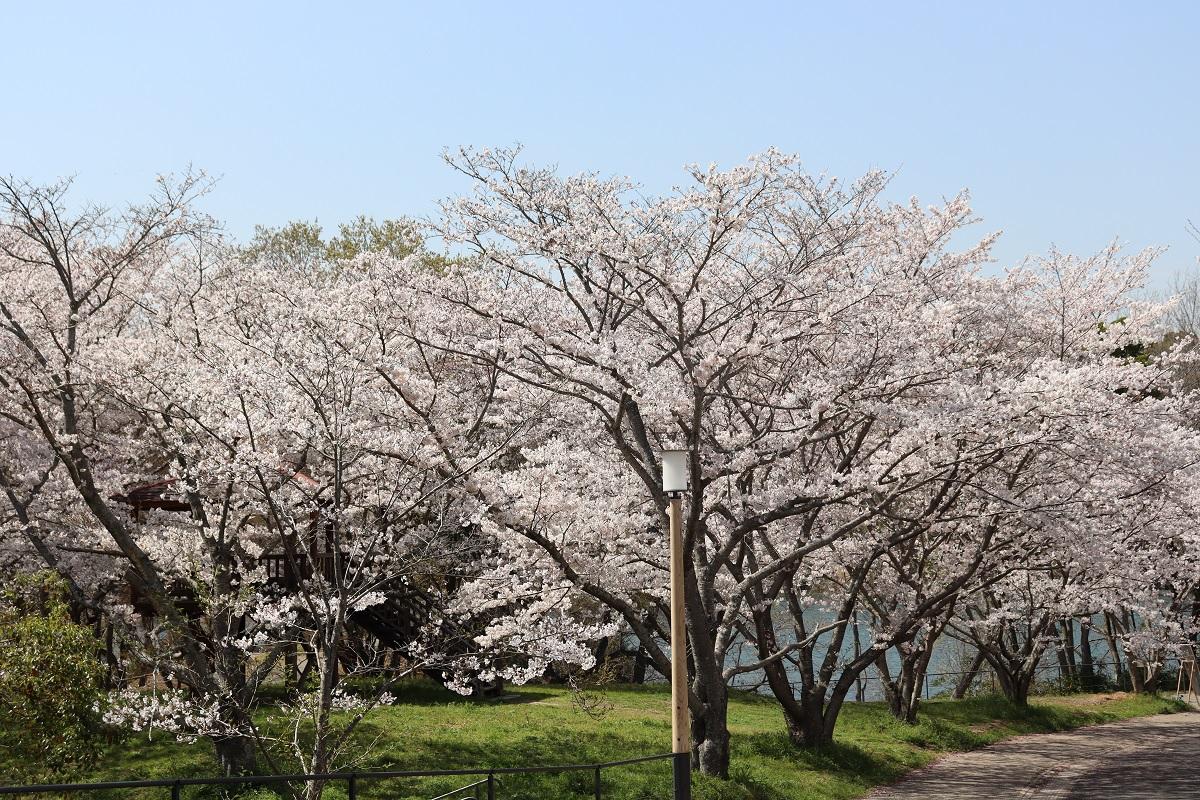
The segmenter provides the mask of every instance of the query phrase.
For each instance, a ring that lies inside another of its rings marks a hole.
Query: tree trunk
[[[635,684],[644,684],[646,676],[647,660],[645,649],[641,646],[639,641],[633,664],[632,682]]]
[[[928,671],[933,652],[944,627],[945,622],[933,621],[925,630],[916,632],[909,641],[898,643],[895,649],[900,661],[899,673],[895,680],[891,679],[885,652],[876,657],[876,665],[880,672],[891,713],[899,720],[908,724],[916,724],[923,691],[929,696]]]
[[[807,664],[802,664],[800,697],[797,699],[785,660],[778,659],[762,666],[766,682],[783,711],[787,733],[791,742],[800,748],[818,748],[832,740],[832,726],[826,721],[827,703],[830,687],[820,679],[814,679]],[[769,609],[754,613],[759,658],[764,658],[779,650]],[[862,669],[851,675],[846,674],[845,691],[849,691]],[[864,662],[863,669],[870,662]]]
[[[230,736],[217,736],[212,739],[221,776],[235,776],[255,774],[257,768],[255,746],[252,737],[245,735],[234,735]]]
[[[610,641],[609,637],[601,637],[597,643],[594,650],[595,670],[601,670],[606,666],[608,658],[609,646]]]
[[[800,699],[796,699],[790,692],[785,698],[776,697],[780,699],[788,735],[791,742],[798,747],[809,749],[819,749],[832,743],[835,725],[845,701],[861,673],[869,666],[870,662],[866,660],[857,668],[845,668],[834,685],[818,683],[801,689]]]
[[[832,744],[837,720],[856,679],[866,667],[865,663],[861,668],[844,670],[832,686],[818,684],[813,690],[802,694],[800,702],[794,705],[798,713],[784,712],[787,719],[789,736],[796,746],[812,749],[819,749]]]
[[[1056,642],[1055,652],[1058,663],[1060,679],[1065,683],[1070,680],[1071,673],[1070,666],[1066,659],[1065,650],[1061,638]]]
[[[1021,676],[1006,669],[1001,669],[996,672],[1002,692],[1009,701],[1018,706],[1028,706],[1028,686],[1021,680]]]
[[[702,687],[697,682],[692,686],[701,697],[705,707],[704,713],[698,717],[693,717],[691,728],[692,740],[692,765],[705,774],[724,778],[728,778],[730,757],[729,732],[727,726],[728,694],[724,682]]]
[[[1001,690],[1005,697],[1014,704],[1020,706],[1027,706],[1029,693],[1032,683],[1034,673],[1033,669],[1026,669],[1023,662],[1010,662],[1005,659],[987,657],[988,662],[992,666]]]
[[[120,660],[118,652],[119,645],[115,644],[114,633],[114,627],[110,619],[106,627],[104,638],[104,651],[106,668],[104,686],[105,690],[111,690],[119,683]]]
[[[285,691],[289,693],[297,692],[299,687],[299,682],[298,661],[296,651],[296,646],[293,645],[288,647],[284,657],[284,683]]]
[[[861,639],[858,623],[858,611],[856,610],[853,616],[852,632],[853,636],[854,656],[856,662],[862,654]],[[857,702],[863,702],[865,699],[865,685],[861,673],[855,678],[855,698]]]
[[[1128,662],[1130,679],[1131,689],[1135,694],[1142,694],[1146,693],[1146,687],[1142,665],[1133,659],[1131,654],[1127,651],[1126,654]]]
[[[1162,676],[1162,665],[1158,664],[1152,669],[1146,677],[1144,683],[1144,692],[1152,694],[1157,692],[1159,688],[1159,682]]]
[[[1068,670],[1063,677],[1069,679],[1068,685],[1076,686],[1079,676],[1075,651],[1074,622],[1070,619],[1060,620],[1061,640],[1061,650],[1066,662]]]
[[[901,653],[900,673],[894,687],[895,702],[888,705],[895,718],[907,724],[915,724],[921,702],[925,671],[922,667],[924,661],[923,654],[911,653]]]
[[[297,691],[304,693],[310,682],[310,677],[317,664],[317,657],[315,648],[305,644],[301,648],[305,657],[304,665],[297,678]],[[441,674],[430,675],[436,680],[441,680]]]
[[[902,701],[901,696],[902,692],[896,680],[892,677],[890,667],[887,661],[887,651],[881,651],[876,658],[876,669],[879,674],[885,702],[891,714],[896,718],[900,718],[902,714]]]
[[[1110,652],[1114,661],[1114,667],[1116,678],[1118,689],[1124,689],[1126,685],[1125,672],[1120,648],[1117,643],[1111,612],[1105,612],[1104,616],[1105,620],[1104,636]]]
[[[690,647],[688,669],[691,693],[697,697],[700,713],[692,706],[692,764],[706,775],[728,779],[730,756],[730,736],[727,725],[728,709],[728,687],[723,656],[718,655],[714,623],[717,613],[710,604],[714,597],[702,590],[699,575],[707,561],[702,537],[699,537],[684,565],[685,620]]]
[[[824,722],[824,710],[823,693],[814,692],[807,696],[803,696],[789,708],[785,708],[785,721],[789,738],[794,745],[808,749],[818,748],[832,736],[827,737]]]
[[[876,665],[879,672],[887,706],[893,717],[908,724],[915,724],[920,700],[921,677],[918,673],[916,661],[908,654],[900,654],[901,662],[898,675],[893,677],[884,652],[876,658]]]
[[[1097,687],[1096,677],[1093,654],[1091,649],[1090,640],[1091,617],[1080,620],[1079,646],[1080,650],[1080,679],[1081,687],[1087,691],[1094,691]]]
[[[971,662],[969,668],[959,678],[954,688],[953,693],[954,699],[963,699],[970,688],[978,672],[984,661],[984,657],[982,652],[977,651]]]

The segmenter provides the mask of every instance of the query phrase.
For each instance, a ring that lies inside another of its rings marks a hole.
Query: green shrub
[[[15,580],[0,596],[0,720],[0,778],[6,781],[26,782],[59,778],[91,765],[98,753],[100,725],[98,705],[101,695],[103,668],[99,658],[98,642],[89,628],[71,622],[58,578],[40,574]]]

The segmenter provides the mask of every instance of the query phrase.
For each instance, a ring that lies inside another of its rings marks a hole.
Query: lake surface
[[[960,676],[969,668],[975,652],[975,647],[943,635],[936,645],[931,659],[924,693],[929,697],[951,694]],[[848,700],[878,701],[883,699],[883,690],[877,669],[871,667],[863,673]],[[1113,660],[1105,639],[1093,630],[1090,643],[1097,674],[1114,676]],[[1038,669],[1040,680],[1053,680],[1059,677],[1060,671],[1056,647],[1051,644],[1043,655]],[[763,673],[759,670],[736,676],[730,685],[741,689],[769,693]],[[730,649],[726,663],[731,666],[756,660],[753,647],[743,644]],[[834,620],[832,613],[814,608],[805,615],[806,626],[813,630]],[[973,684],[977,691],[998,689],[986,663],[980,670]],[[777,631],[782,646],[796,641],[789,625],[790,617],[781,616]],[[843,663],[847,663],[855,657],[855,644],[849,630],[840,652]],[[823,659],[829,645],[830,634],[825,634],[816,651],[816,663]],[[860,622],[860,647],[866,650],[870,645],[869,627]],[[889,666],[894,675],[899,666],[899,655],[892,649],[887,654]],[[1077,664],[1080,626],[1076,620],[1074,627]],[[789,664],[789,672],[794,674],[794,684],[799,687],[799,678],[794,665]],[[656,674],[657,680],[665,680]]]

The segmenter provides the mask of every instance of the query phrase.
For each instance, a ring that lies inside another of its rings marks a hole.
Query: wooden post
[[[671,654],[672,746],[674,757],[674,778],[675,800],[690,800],[690,727],[688,701],[689,690],[687,669],[684,582],[684,562],[681,497],[670,497],[670,566]]]

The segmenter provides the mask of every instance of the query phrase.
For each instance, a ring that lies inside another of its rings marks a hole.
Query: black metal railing
[[[349,800],[357,800],[363,783],[400,779],[462,777],[477,778],[465,785],[433,797],[428,800],[496,800],[501,797],[499,776],[580,772],[592,772],[590,796],[595,800],[603,800],[602,772],[607,769],[670,759],[673,763],[674,781],[674,800],[690,800],[690,779],[688,755],[668,753],[641,757],[589,764],[473,769],[412,770],[240,776],[116,781],[84,783],[42,784],[18,786],[0,786],[0,795],[29,795],[45,793],[63,793],[68,794],[109,790],[161,788],[169,791],[171,800],[182,800],[184,787],[207,786],[216,787],[263,786],[314,781],[344,784]]]

